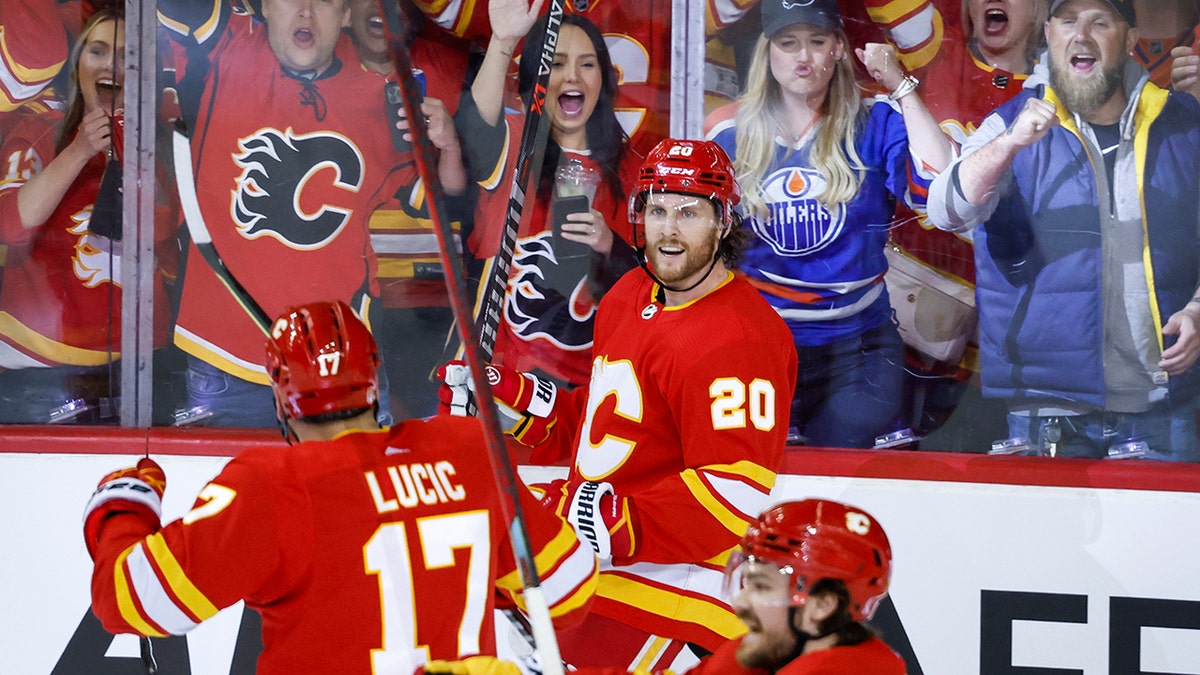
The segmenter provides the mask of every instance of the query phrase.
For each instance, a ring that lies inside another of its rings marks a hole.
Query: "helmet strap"
[[[289,423],[290,417],[285,414],[281,414],[278,418],[279,425],[282,436],[289,446],[293,445],[295,441],[296,443],[301,441]]]

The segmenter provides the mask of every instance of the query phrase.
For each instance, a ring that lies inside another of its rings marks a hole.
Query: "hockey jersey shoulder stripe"
[[[199,621],[205,620],[217,614],[219,610],[191,581],[167,545],[160,531],[146,538],[145,544],[156,565],[161,571],[163,580],[170,588],[171,594],[178,598],[183,607]]]
[[[114,578],[114,592],[117,605],[121,618],[139,634],[154,637],[165,637],[167,632],[156,626],[151,625],[150,621],[140,611],[132,590],[131,571],[127,565],[129,555],[132,551],[140,549],[141,544],[139,543],[122,552],[116,560],[113,568]]]

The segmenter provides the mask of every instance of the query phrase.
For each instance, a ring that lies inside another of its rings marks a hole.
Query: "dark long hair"
[[[854,620],[849,614],[850,595],[846,584],[840,580],[825,578],[813,585],[809,592],[809,596],[824,593],[830,593],[837,597],[838,602],[837,609],[819,625],[820,635],[837,634],[837,646],[849,646],[862,643],[874,637],[875,633],[870,627],[863,623]]]
[[[619,169],[627,149],[627,137],[616,116],[615,107],[618,86],[616,73],[601,32],[589,19],[577,14],[564,14],[562,24],[579,27],[588,37],[595,50],[601,71],[601,85],[596,106],[586,122],[586,136],[592,160],[603,169],[603,179],[612,194],[618,197],[624,195]],[[531,99],[540,60],[540,53],[548,23],[548,15],[543,15],[527,33],[521,55],[518,77],[518,92],[527,106]],[[538,197],[548,199],[562,151],[552,137],[546,146],[538,187]]]
[[[61,152],[71,140],[83,117],[84,103],[79,83],[79,62],[87,41],[100,23],[110,20],[114,21],[114,39],[113,48],[116,49],[115,29],[118,22],[123,23],[125,18],[123,7],[112,6],[97,10],[89,18],[72,49],[68,65],[70,72],[70,79],[66,110],[56,138],[56,152]],[[118,75],[114,70],[114,79]],[[112,58],[116,59],[115,52]]]

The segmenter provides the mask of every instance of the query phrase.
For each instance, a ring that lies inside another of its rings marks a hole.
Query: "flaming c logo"
[[[267,128],[240,140],[239,153],[232,158],[242,171],[231,194],[231,214],[241,234],[249,239],[270,235],[291,248],[306,250],[319,248],[329,243],[349,221],[351,209],[347,206],[363,184],[365,162],[358,149],[343,136],[327,132],[296,135],[290,127],[285,131]],[[328,202],[338,198],[340,192],[345,198],[341,207]],[[303,195],[307,187],[313,191],[311,195]],[[322,173],[320,184],[313,178]],[[324,178],[331,170],[333,178]],[[318,207],[307,206],[317,202]]]

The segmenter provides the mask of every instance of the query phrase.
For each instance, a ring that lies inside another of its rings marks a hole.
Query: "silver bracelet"
[[[919,80],[911,75],[905,75],[901,82],[889,95],[889,99],[893,101],[897,101],[906,96],[914,92],[917,88],[919,84]]]

